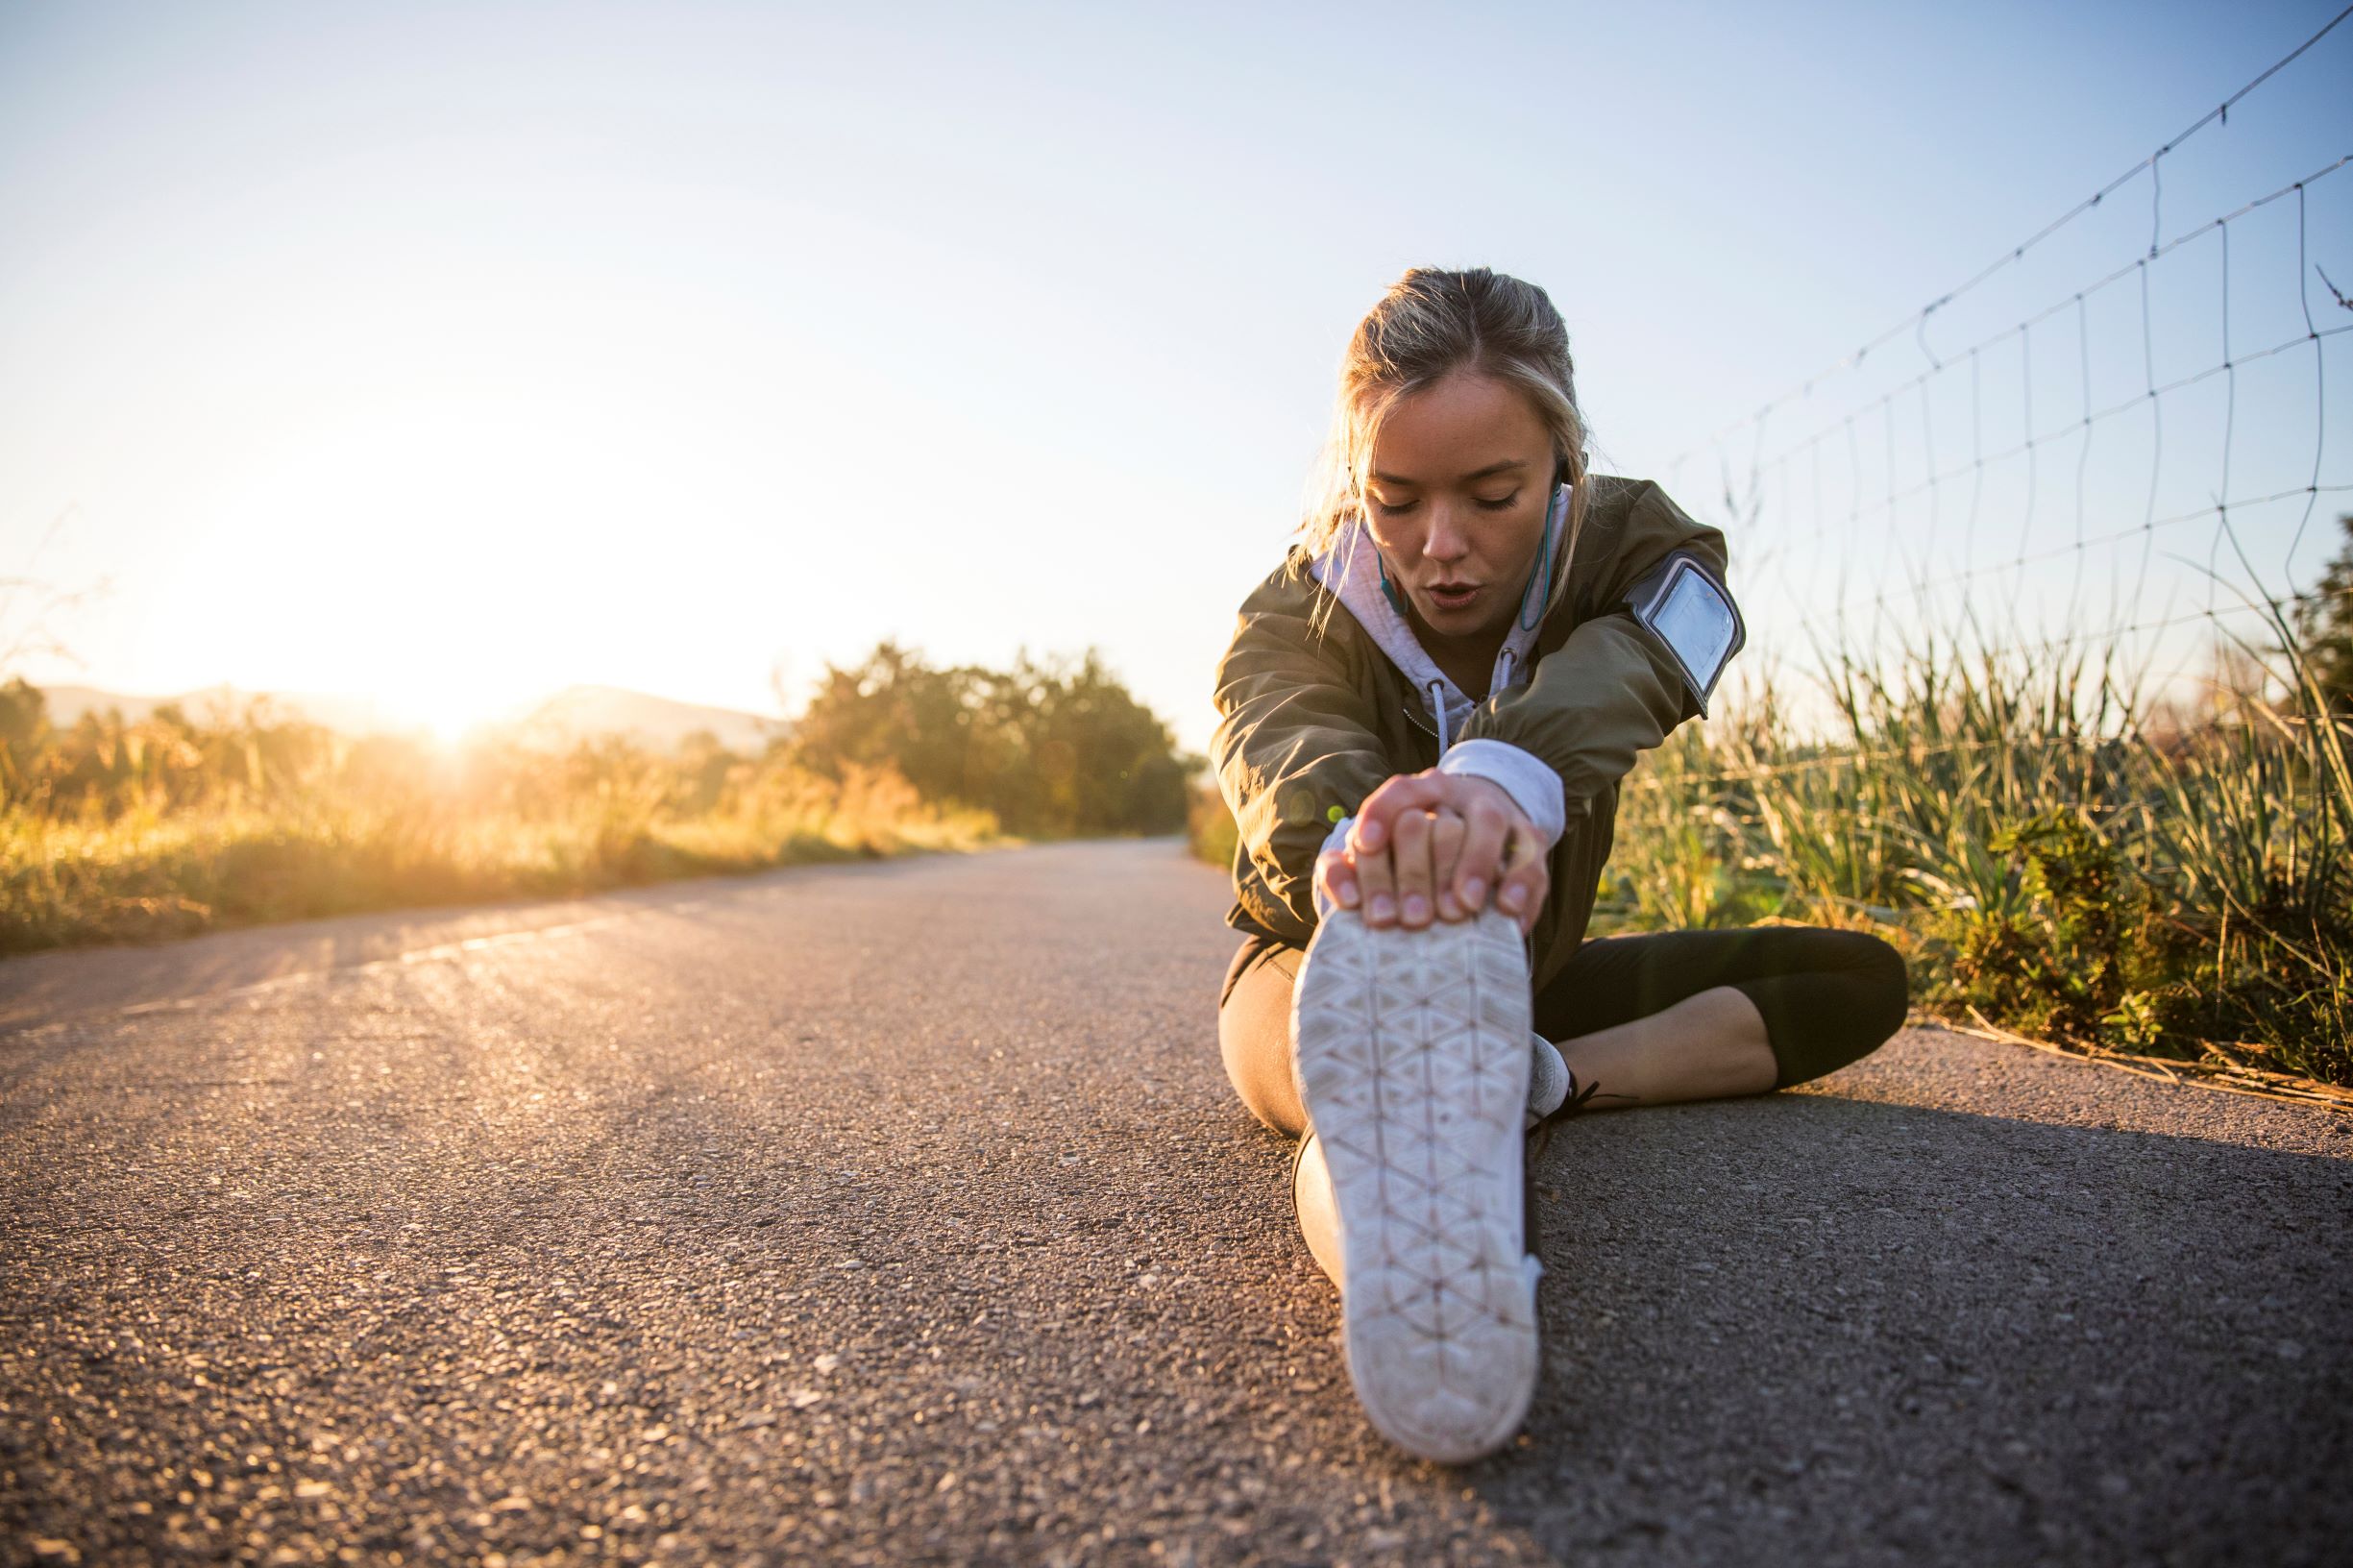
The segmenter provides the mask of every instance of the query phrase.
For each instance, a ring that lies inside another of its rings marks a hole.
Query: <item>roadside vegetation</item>
[[[1921,640],[1887,674],[1832,652],[1818,671],[1838,717],[1831,734],[1801,734],[1768,702],[1683,727],[1627,781],[1592,934],[1788,921],[1873,930],[1906,952],[1921,1010],[1956,1025],[2114,1058],[2145,1070],[2193,1072],[2274,1090],[2306,1079],[2353,1086],[2353,518],[2345,519],[2346,548],[2314,595],[2272,616],[2267,639],[2224,644],[2205,701],[2192,707],[2157,705],[2111,654],[2083,650],[2037,660],[1959,640]],[[1192,840],[1204,859],[1230,864],[1233,825],[1212,789],[1196,801]]]
[[[792,737],[756,755],[736,754],[704,734],[665,754],[608,738],[551,752],[490,732],[453,748],[420,737],[350,737],[254,706],[239,714],[194,718],[166,705],[139,722],[94,713],[64,728],[50,724],[40,692],[17,679],[0,685],[0,953],[93,942],[159,940],[226,926],[387,908],[570,894],[669,878],[1076,834],[1177,831],[1183,821],[1185,767],[1165,729],[1090,655],[1076,661],[1020,661],[1012,671],[939,670],[887,643],[856,669],[829,670]]]

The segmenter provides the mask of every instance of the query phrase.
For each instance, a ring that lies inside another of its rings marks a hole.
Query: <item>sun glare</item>
[[[443,746],[455,746],[478,728],[519,716],[516,702],[502,694],[487,692],[478,684],[422,684],[409,689],[373,693],[386,723],[404,729],[423,729]]]

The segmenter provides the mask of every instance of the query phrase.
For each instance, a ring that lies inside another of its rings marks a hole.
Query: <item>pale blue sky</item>
[[[1544,283],[1566,315],[1601,469],[1667,479],[1671,458],[1955,283],[2141,158],[2329,20],[2325,4],[1398,7],[977,8],[678,5],[0,6],[0,571],[111,589],[52,621],[81,661],[29,672],[140,692],[206,685],[380,691],[412,708],[473,712],[586,679],[753,709],[892,635],[948,661],[1098,647],[1191,747],[1207,741],[1211,672],[1242,594],[1281,557],[1351,325],[1407,265],[1486,263]],[[2166,162],[2167,236],[2353,153],[2351,21]],[[2242,381],[2233,499],[2312,462],[2316,352],[2330,374],[2328,477],[2353,471],[2353,358],[2325,343]],[[1947,354],[2028,315],[2146,249],[2146,177],[1937,323]],[[2292,308],[2292,231],[2249,220],[2233,243],[2235,331],[2253,336]],[[2189,247],[2164,267],[2156,315],[2187,365],[2217,309]],[[2353,168],[2307,192],[2312,258],[2353,288]],[[1822,396],[1831,422],[1925,363],[1891,346]],[[2117,438],[2114,503],[2139,522],[2149,458]],[[2096,378],[2141,372],[2136,294],[2130,345],[2096,336]],[[2215,414],[2189,408],[2166,429],[2171,461],[2185,459]],[[1792,494],[1777,569],[1818,536]],[[2296,514],[2247,518],[2283,558]],[[1796,414],[1769,425],[1768,453],[1813,431]],[[2041,481],[2070,508],[2073,449]],[[2203,456],[2179,477],[2188,494],[2217,482]],[[2042,371],[2076,375],[2071,334]],[[2333,543],[2322,515],[2294,565]]]

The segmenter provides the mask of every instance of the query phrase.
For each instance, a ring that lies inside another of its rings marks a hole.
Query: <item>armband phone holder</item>
[[[1726,666],[1745,643],[1745,625],[1728,590],[1703,563],[1689,553],[1677,551],[1635,582],[1627,599],[1635,619],[1660,640],[1674,657],[1695,697],[1701,717],[1706,717],[1706,703]]]

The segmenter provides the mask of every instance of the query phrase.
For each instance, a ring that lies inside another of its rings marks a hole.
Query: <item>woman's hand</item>
[[[1441,773],[1434,769],[1387,780],[1364,801],[1347,838],[1316,861],[1315,886],[1341,908],[1361,909],[1367,925],[1423,927],[1433,917],[1454,921],[1477,915],[1494,890],[1498,907],[1515,918],[1524,936],[1532,928],[1550,888],[1543,841],[1532,821],[1498,783],[1473,775]]]

